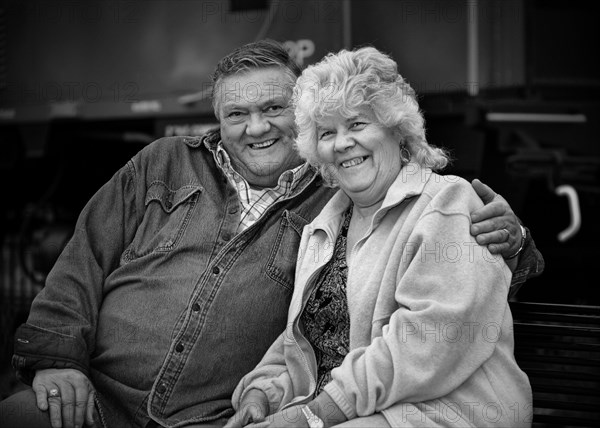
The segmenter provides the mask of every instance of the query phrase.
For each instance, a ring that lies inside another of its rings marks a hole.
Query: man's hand
[[[246,393],[237,412],[230,418],[224,428],[240,428],[248,425],[252,423],[258,423],[264,421],[269,412],[269,403],[266,394],[260,390],[256,389],[252,389]]]
[[[49,410],[50,421],[53,428],[78,428],[83,426],[84,421],[89,426],[93,426],[94,400],[95,393],[91,383],[85,375],[76,369],[46,369],[37,371],[32,384],[35,393],[38,408],[43,411]],[[52,392],[58,391],[57,395],[53,396]]]
[[[480,245],[486,245],[492,254],[500,254],[505,258],[509,257],[517,252],[521,245],[522,235],[518,219],[505,199],[479,180],[476,179],[472,181],[472,186],[485,205],[481,208],[471,213],[471,233]]]

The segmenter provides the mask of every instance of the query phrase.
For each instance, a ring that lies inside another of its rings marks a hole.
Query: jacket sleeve
[[[37,370],[49,368],[76,368],[88,376],[89,355],[94,351],[98,313],[102,302],[104,280],[119,264],[121,254],[132,239],[137,225],[136,212],[144,207],[136,207],[137,200],[135,183],[136,175],[134,163],[130,162],[120,170],[94,195],[81,212],[73,235],[49,274],[44,287],[34,300],[27,323],[19,327],[16,333],[13,363],[19,379],[30,384]]]
[[[264,392],[269,401],[269,413],[272,414],[278,411],[282,406],[291,401],[294,397],[293,385],[288,370],[285,360],[284,351],[284,345],[288,333],[286,331],[279,336],[266,353],[255,369],[242,378],[235,390],[232,397],[232,404],[234,409],[238,411],[245,396],[252,389],[258,389]]]
[[[545,262],[542,255],[535,245],[529,229],[525,227],[526,231],[526,236],[525,241],[521,255],[519,257],[517,266],[513,274],[509,298],[515,296],[522,285],[529,279],[539,276],[543,271],[545,267]]]
[[[332,381],[324,388],[349,419],[368,415],[385,409],[398,402],[419,402],[444,396],[464,383],[494,352],[496,335],[507,311],[507,297],[511,276],[510,271],[500,256],[491,255],[485,247],[479,246],[469,234],[468,212],[455,214],[430,210],[422,215],[404,245],[395,249],[399,253],[390,255],[390,260],[400,260],[400,266],[396,278],[395,298],[397,308],[383,326],[381,335],[374,338],[368,346],[354,349],[345,358],[342,364],[332,371]]]

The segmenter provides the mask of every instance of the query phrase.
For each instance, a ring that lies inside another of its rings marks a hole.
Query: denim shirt
[[[34,301],[28,321],[17,331],[14,363],[22,380],[30,382],[35,370],[52,367],[78,369],[90,377],[98,393],[99,411],[106,426],[144,426],[151,417],[167,427],[211,420],[232,414],[230,397],[239,379],[254,368],[268,348],[285,327],[287,309],[291,298],[297,251],[303,227],[317,215],[333,193],[316,174],[303,189],[272,206],[258,222],[238,235],[234,234],[241,218],[237,192],[214,162],[214,157],[198,137],[160,139],[140,152],[97,192],[81,213],[74,235],[47,279],[46,286]]]
[[[239,380],[254,368],[271,344],[284,329],[292,290],[298,248],[303,227],[313,220],[334,193],[316,176],[304,187],[274,205],[253,225],[239,234],[235,232],[240,220],[239,196],[217,164],[207,146],[215,147],[219,139],[218,134],[209,134],[206,138],[180,137],[160,139],[142,150],[93,196],[80,215],[73,236],[47,278],[46,285],[33,302],[29,318],[17,331],[13,363],[21,380],[30,384],[36,370],[48,368],[75,368],[88,375],[97,390],[97,408],[104,426],[145,426],[151,417],[162,425],[173,427],[195,422],[205,422],[232,414],[230,397]],[[540,271],[539,252],[528,258],[524,253],[513,277],[521,280]]]

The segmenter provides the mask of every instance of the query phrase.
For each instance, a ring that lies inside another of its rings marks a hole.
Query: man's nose
[[[334,145],[334,150],[339,151],[337,152],[342,152],[352,147],[356,144],[353,138],[346,133],[338,132],[336,135]]]
[[[247,122],[246,132],[249,136],[256,137],[263,135],[271,129],[271,125],[269,121],[264,117],[262,113],[254,113],[250,115],[248,123]]]

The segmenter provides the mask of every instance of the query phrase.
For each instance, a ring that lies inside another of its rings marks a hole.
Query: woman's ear
[[[401,147],[405,145],[406,145],[405,137],[402,134],[398,126],[396,126],[392,128],[392,133],[394,137],[398,142],[398,143]]]

